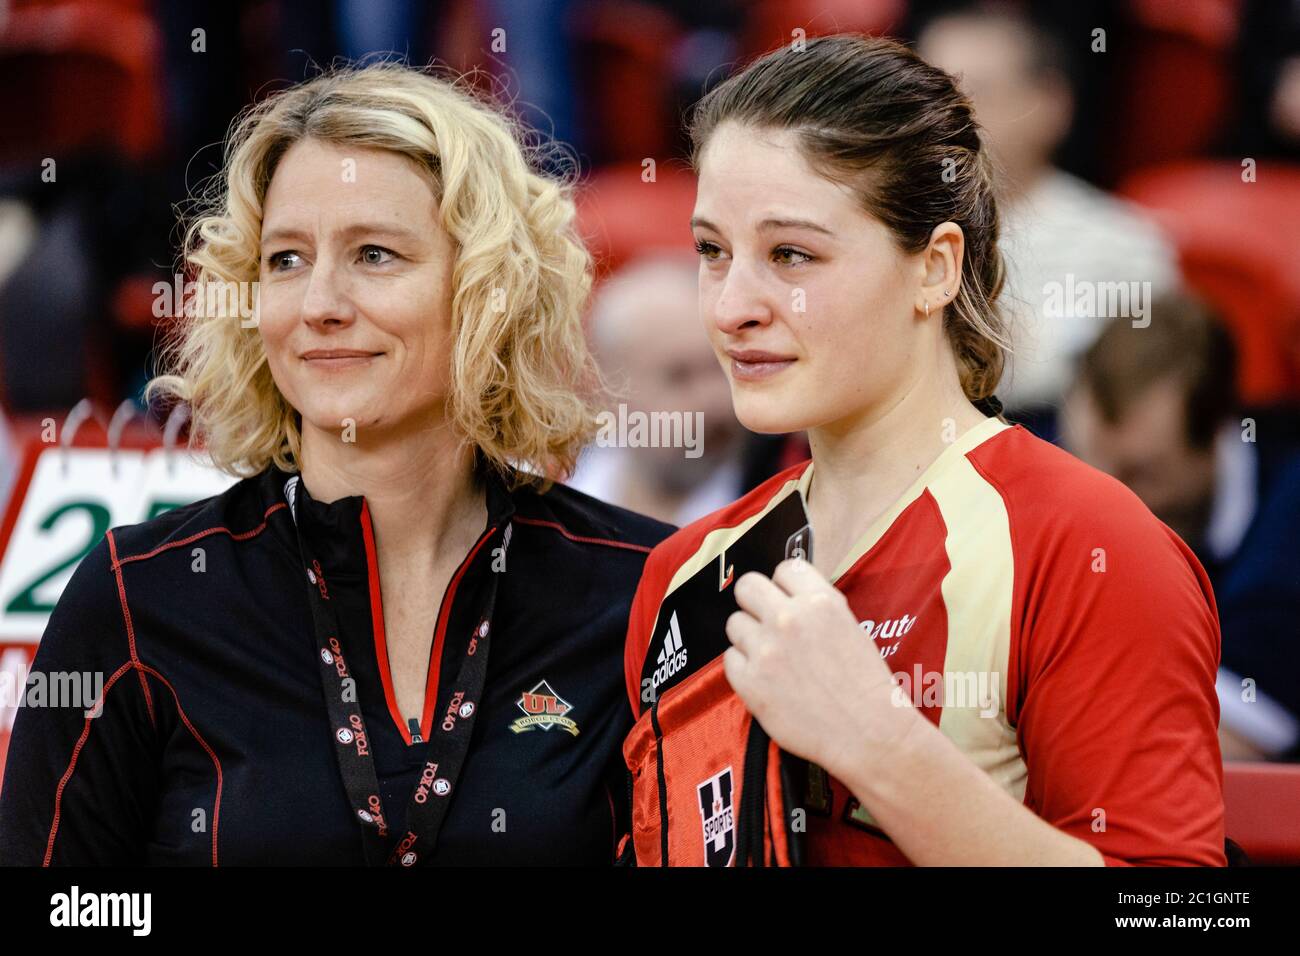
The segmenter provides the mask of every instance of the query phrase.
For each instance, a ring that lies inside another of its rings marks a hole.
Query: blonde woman
[[[619,660],[629,605],[645,555],[671,529],[544,479],[569,472],[596,419],[583,396],[593,374],[579,319],[589,284],[589,258],[573,232],[569,186],[536,172],[512,122],[456,84],[392,63],[326,73],[259,103],[235,125],[222,178],[187,234],[186,257],[201,285],[235,289],[254,322],[224,313],[191,317],[167,352],[170,369],[148,391],[190,403],[196,434],[218,466],[242,478],[226,492],[139,525],[113,529],[77,569],[50,621],[34,662],[35,671],[103,671],[102,713],[25,708],[15,723],[0,803],[0,861],[13,864],[610,864],[626,824],[626,782],[618,748],[631,722],[622,703]]]

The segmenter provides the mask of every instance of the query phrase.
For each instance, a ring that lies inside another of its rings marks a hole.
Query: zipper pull
[[[408,726],[410,733],[412,743],[419,743],[424,741],[420,733],[420,724],[417,718],[412,717],[408,719]]]

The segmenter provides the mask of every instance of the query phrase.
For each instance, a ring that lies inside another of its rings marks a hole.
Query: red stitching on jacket
[[[78,756],[88,736],[92,718],[86,717],[84,728],[73,750],[69,764],[58,784],[55,795],[53,816],[42,866],[49,867],[60,818],[62,794],[74,770]],[[108,692],[120,676],[127,670],[133,668],[133,663],[129,660],[110,676],[102,690],[99,705],[102,708]]]
[[[115,538],[111,529],[106,534],[109,546],[113,572],[115,577],[121,606],[127,631],[130,659],[133,664],[139,665],[140,661],[137,652],[133,625],[126,597],[121,565],[117,559]],[[137,671],[151,722],[156,730],[157,722],[153,707],[152,697],[143,674]]]
[[[212,866],[218,867],[218,838],[219,812],[223,782],[223,774],[219,759],[211,748],[188,719],[173,685],[154,668],[136,661],[127,661],[105,683],[98,705],[103,707],[108,692],[120,676],[128,669],[135,669],[143,681],[146,673],[159,679],[173,695],[179,716],[186,727],[214,762],[217,776],[217,785],[212,824]],[[43,865],[49,868],[61,814],[61,800],[64,790],[74,771],[78,757],[88,737],[93,718],[88,716],[81,734],[75,746],[68,766],[59,782],[55,795],[54,812]]]
[[[174,548],[183,546],[208,535],[219,532],[223,532],[230,535],[232,539],[237,541],[246,540],[259,534],[267,527],[269,515],[277,510],[288,507],[286,502],[277,502],[266,509],[262,523],[249,531],[236,533],[222,526],[217,526],[200,531],[181,540],[166,543],[144,554],[125,557],[118,561],[115,557],[115,564],[119,565],[131,562],[144,560],[151,558],[164,551]]]
[[[499,530],[499,525],[492,525],[480,538],[454,574],[444,594],[437,619],[426,678],[425,699],[421,715],[421,732],[426,741],[433,732],[433,712],[436,704],[440,675],[441,660],[446,633],[458,585],[467,569],[472,566],[476,556],[484,545]]]
[[[647,553],[651,553],[652,547],[608,539],[574,535],[557,522],[522,517],[515,515],[511,520],[517,523],[554,528],[568,539],[580,543],[597,544]]]
[[[138,664],[139,668],[155,677],[164,683],[172,694],[180,717],[183,723],[214,762],[217,778],[217,783],[212,822],[212,865],[215,869],[218,865],[218,832],[220,805],[223,786],[223,774],[219,758],[191,723],[184,711],[175,688],[171,684],[161,673],[148,665]]]
[[[617,862],[618,856],[619,835],[617,831],[617,816],[611,789],[607,782],[604,787],[608,802],[611,819],[612,842],[613,848],[613,860]]]
[[[260,534],[268,526],[269,515],[279,509],[288,507],[285,502],[278,502],[265,510],[262,523],[249,531],[236,533],[227,528],[220,526],[205,529],[178,541],[168,542],[144,554],[118,558],[115,539],[111,529],[106,534],[109,545],[113,571],[115,575],[126,625],[131,659],[136,664],[141,663],[136,648],[134,631],[127,604],[121,568],[124,564],[148,559],[168,550],[186,545],[208,535],[220,532],[228,533],[235,541],[246,540]],[[140,679],[151,721],[157,726],[151,694],[142,673]]]

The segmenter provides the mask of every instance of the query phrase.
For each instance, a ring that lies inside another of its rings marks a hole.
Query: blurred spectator
[[[584,453],[570,485],[596,497],[681,526],[733,501],[742,494],[741,439],[745,432],[734,417],[729,386],[698,319],[697,265],[692,258],[674,255],[649,257],[629,264],[599,287],[592,312],[592,337],[598,362],[614,393],[605,407],[618,418],[620,403],[626,405],[626,416],[633,420],[664,413],[681,413],[702,424],[698,453],[681,447],[611,447],[599,441]]]
[[[54,181],[43,181],[36,165],[0,171],[0,384],[7,412],[30,413],[69,408],[88,395],[105,404],[115,403],[123,385],[119,376],[141,366],[149,341],[127,334],[112,322],[110,291],[140,261],[140,250],[147,242],[137,195],[143,183],[138,172],[110,155],[87,151],[56,159]]]
[[[1053,155],[1070,130],[1074,103],[1064,44],[1042,25],[1010,9],[976,7],[939,15],[922,27],[917,50],[928,61],[957,76],[961,87],[972,99],[987,142],[997,163],[1003,248],[1009,270],[1002,301],[1011,319],[1014,353],[998,395],[1011,413],[1050,439],[1054,434],[1053,420],[1077,355],[1092,342],[1111,313],[1108,290],[1117,282],[1135,290],[1126,305],[1129,315],[1180,285],[1174,251],[1154,223],[1139,209],[1053,166]],[[1094,307],[1075,305],[1084,289],[1094,296]]]
[[[1223,752],[1226,759],[1300,758],[1300,647],[1296,623],[1300,618],[1300,457],[1292,448],[1272,468],[1263,468],[1259,445],[1276,442],[1274,434],[1255,431],[1260,422],[1241,413],[1234,390],[1235,351],[1226,332],[1202,305],[1179,296],[1156,301],[1148,328],[1136,327],[1126,318],[1112,321],[1081,359],[1078,381],[1067,397],[1062,417],[1062,435],[1068,448],[1084,460],[1123,481],[1196,552],[1212,581],[1221,625],[1222,649],[1219,687]],[[1244,692],[1242,680],[1254,680],[1255,698]],[[1126,636],[1140,644],[1142,634]]]

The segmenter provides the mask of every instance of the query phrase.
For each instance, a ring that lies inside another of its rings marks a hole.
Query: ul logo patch
[[[735,834],[733,804],[733,776],[731,766],[698,785],[697,790],[702,821],[705,853],[705,865],[711,867],[727,867],[733,864],[735,849]]]

